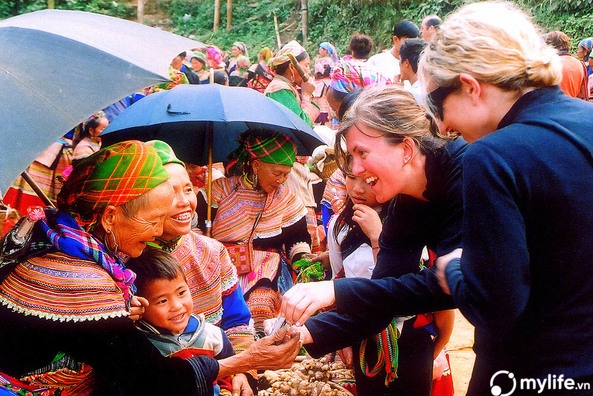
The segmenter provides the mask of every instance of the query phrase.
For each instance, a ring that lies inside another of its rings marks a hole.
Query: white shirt
[[[382,74],[393,82],[399,82],[400,68],[400,63],[398,59],[394,57],[390,50],[386,50],[381,53],[374,55],[367,60],[367,63],[371,65]]]

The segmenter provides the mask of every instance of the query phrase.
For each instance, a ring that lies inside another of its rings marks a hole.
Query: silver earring
[[[258,175],[256,174],[254,174],[254,176],[253,183],[255,189],[257,186],[258,179]]]
[[[107,235],[111,237],[113,241],[113,245],[114,247],[112,249],[110,248],[108,243],[106,243],[108,249],[112,250],[112,251],[116,256],[118,252],[118,244],[117,244],[115,236],[111,229],[110,229],[108,230],[107,231]],[[106,242],[108,242],[107,239]]]

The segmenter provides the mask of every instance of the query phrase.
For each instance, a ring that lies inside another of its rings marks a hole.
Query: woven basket
[[[332,149],[330,153],[329,151],[323,163],[324,164],[323,171],[319,171],[316,166],[314,173],[324,180],[329,178],[338,168],[337,162],[333,153]]]

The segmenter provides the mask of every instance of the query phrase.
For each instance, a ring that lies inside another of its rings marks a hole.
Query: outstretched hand
[[[304,324],[306,320],[320,309],[332,305],[335,301],[335,295],[333,281],[322,281],[320,282],[314,282],[297,284],[286,292],[282,297],[281,314],[285,317],[288,322],[297,326]]]

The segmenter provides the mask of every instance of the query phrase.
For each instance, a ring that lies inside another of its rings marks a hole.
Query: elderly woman
[[[238,269],[240,286],[255,323],[256,334],[261,335],[263,331],[263,320],[276,317],[280,304],[280,294],[293,284],[289,272],[290,263],[309,253],[311,238],[307,230],[306,217],[307,209],[301,200],[285,184],[296,157],[296,146],[289,137],[275,132],[261,130],[247,132],[241,136],[240,146],[232,156],[234,160],[230,170],[231,177],[215,180],[212,187],[213,211],[212,236],[226,245]],[[204,219],[207,205],[203,201],[198,204],[200,218]]]
[[[419,65],[420,76],[429,91],[428,104],[440,121],[442,131],[457,130],[470,144],[463,157],[463,252],[456,251],[437,260],[438,272],[426,271],[420,275],[373,281],[347,281],[313,285],[286,293],[283,311],[290,322],[302,322],[319,307],[337,302],[338,310],[356,318],[357,325],[368,328],[388,321],[392,315],[418,312],[455,304],[475,327],[475,364],[467,395],[511,394],[517,386],[537,382],[544,385],[546,393],[569,394],[579,386],[589,387],[593,379],[591,355],[593,348],[593,265],[589,257],[593,242],[593,202],[585,192],[593,190],[593,136],[593,119],[576,115],[592,113],[593,104],[564,95],[557,85],[561,79],[561,64],[555,51],[544,43],[528,16],[509,3],[484,2],[466,5],[447,18],[425,51]],[[368,182],[379,186],[381,181],[371,177]]]
[[[172,254],[183,268],[193,301],[194,313],[203,314],[208,322],[222,328],[228,337],[237,353],[242,352],[255,342],[254,331],[250,323],[251,316],[238,282],[237,273],[223,244],[216,240],[191,231],[193,215],[197,205],[197,198],[184,163],[177,158],[169,145],[164,142],[156,140],[146,143],[155,148],[169,175],[169,182],[173,187],[175,195],[171,208],[164,222],[162,235],[149,244],[162,249]],[[233,384],[237,391],[249,382],[253,390],[257,391],[257,372],[252,372],[246,375],[234,375]]]
[[[310,57],[304,48],[297,42],[293,40],[280,49],[273,58],[269,61],[269,65],[272,71],[275,75],[272,81],[266,88],[264,92],[267,96],[286,106],[309,125],[312,126],[320,113],[318,106],[311,101],[315,86],[311,81],[309,74],[310,62]],[[289,55],[293,56],[297,63],[296,65],[291,62]],[[304,77],[299,73],[304,72]]]
[[[45,211],[45,218],[34,224],[27,250],[12,254],[12,266],[5,271],[0,286],[0,337],[0,369],[5,373],[37,388],[49,388],[59,392],[114,395],[160,395],[164,394],[205,395],[212,394],[212,380],[251,368],[287,365],[297,353],[298,342],[293,340],[274,347],[272,339],[263,340],[244,353],[219,361],[206,357],[194,357],[187,360],[161,357],[156,349],[136,330],[130,317],[137,319],[142,310],[134,296],[134,273],[126,269],[120,254],[138,257],[148,243],[163,232],[163,221],[169,212],[174,192],[167,180],[169,176],[155,150],[142,142],[130,141],[108,147],[82,160],[75,168],[58,196],[58,211]],[[263,358],[269,352],[278,362]],[[9,232],[4,244],[17,235]]]

